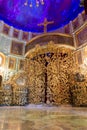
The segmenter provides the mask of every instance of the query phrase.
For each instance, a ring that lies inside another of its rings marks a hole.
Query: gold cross
[[[47,27],[49,24],[53,24],[55,22],[53,21],[49,21],[51,22],[47,21],[47,18],[45,18],[43,23],[38,24],[38,26],[44,26],[44,33],[47,33]]]

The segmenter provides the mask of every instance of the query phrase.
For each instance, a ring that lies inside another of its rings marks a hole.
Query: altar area
[[[0,2],[0,130],[87,130],[87,23],[86,0],[48,0],[16,0],[12,1],[10,0],[6,1],[2,0]]]
[[[75,107],[87,107],[87,21],[85,11],[82,11],[74,20],[69,22],[66,26],[59,28],[61,29],[55,30],[50,32],[49,27],[54,26],[55,24],[55,19],[51,20],[44,16],[43,20],[37,24],[35,24],[35,29],[38,33],[30,32],[26,32],[22,30],[15,28],[5,24],[4,22],[0,21],[0,26],[2,27],[0,31],[0,106],[25,106],[31,104],[43,104],[55,106],[59,106],[63,105],[65,106],[69,105]],[[58,20],[60,20],[57,15],[55,18]],[[29,23],[25,26],[30,28]],[[22,21],[21,25],[24,23]],[[79,4],[77,4],[79,8]],[[43,12],[44,14],[44,9]],[[57,12],[58,14],[58,9]]]
[[[85,70],[85,74],[79,63],[81,60],[82,56],[78,57],[80,56],[77,54],[81,54],[80,50],[75,50],[74,44],[72,36],[64,34],[51,33],[45,34],[38,36],[30,41],[29,41],[25,47],[25,57],[23,60],[24,66],[22,66],[22,70],[21,71],[17,71],[13,76],[9,76],[8,80],[4,81],[1,88],[0,93],[0,102],[1,106],[21,106],[31,104],[39,104],[58,105],[56,106],[63,105],[82,106],[86,107],[87,105],[87,74]]]

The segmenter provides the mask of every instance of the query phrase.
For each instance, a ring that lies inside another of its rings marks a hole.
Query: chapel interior
[[[40,105],[50,107],[55,107],[56,111],[60,112],[61,108],[57,108],[64,105],[63,112],[71,114],[71,111],[65,110],[67,108],[76,107],[76,111],[78,109],[86,112],[84,115],[84,125],[80,126],[78,124],[78,130],[87,130],[87,126],[85,124],[87,121],[87,86],[87,1],[85,0],[49,0],[13,0],[14,1],[9,0],[4,2],[4,0],[0,0],[0,111],[4,112],[5,119],[4,120],[9,119],[8,125],[0,125],[0,130],[24,130],[26,127],[26,130],[60,130],[77,130],[77,126],[73,126],[72,122],[66,121],[63,118],[62,122],[68,124],[64,126],[60,123],[56,125],[57,121],[54,125],[49,127],[48,124],[45,128],[39,123],[34,128],[33,123],[38,121],[33,122],[33,117],[37,116],[40,121],[41,117],[49,115],[53,116],[51,112],[44,110],[41,115],[37,110],[36,113],[31,109],[30,110],[29,116],[31,116],[31,110],[33,113],[30,122],[25,122],[25,124],[19,123],[23,120],[17,122],[14,120],[16,127],[12,124],[8,116],[11,111],[13,119],[14,114],[20,113],[20,115],[25,113],[26,117],[27,115],[24,110],[27,106],[32,104],[38,106]],[[43,126],[46,125],[46,122],[42,121]],[[56,118],[56,114],[53,108],[52,109],[55,116]],[[3,114],[1,115],[1,120],[3,120]],[[13,108],[18,107],[18,110]],[[68,122],[71,123],[69,127]],[[78,116],[81,113],[77,113]],[[52,123],[50,119],[50,125]],[[24,114],[22,118],[24,119]],[[71,121],[72,117],[71,116],[70,121]]]

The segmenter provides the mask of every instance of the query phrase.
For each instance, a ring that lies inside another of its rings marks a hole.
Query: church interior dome
[[[39,5],[36,4],[36,1],[38,0],[0,0],[0,20],[2,20],[7,24],[21,30],[29,32],[29,31],[34,32],[40,33],[43,32],[43,26],[39,26],[40,23],[43,23],[45,18],[47,18],[48,21],[53,21],[53,23],[48,25],[48,31],[52,31],[64,26],[65,25],[69,23],[69,21],[70,21],[76,18],[78,14],[82,12],[84,8],[80,7],[80,0],[41,0],[41,1],[45,2],[43,4],[39,3]],[[40,2],[40,0],[38,1]],[[31,4],[32,2],[32,6]]]

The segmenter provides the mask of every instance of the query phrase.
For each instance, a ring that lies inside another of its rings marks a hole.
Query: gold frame
[[[10,53],[16,55],[20,55],[18,56],[23,55],[23,49],[24,45],[21,41],[21,43],[13,40],[11,44]]]

